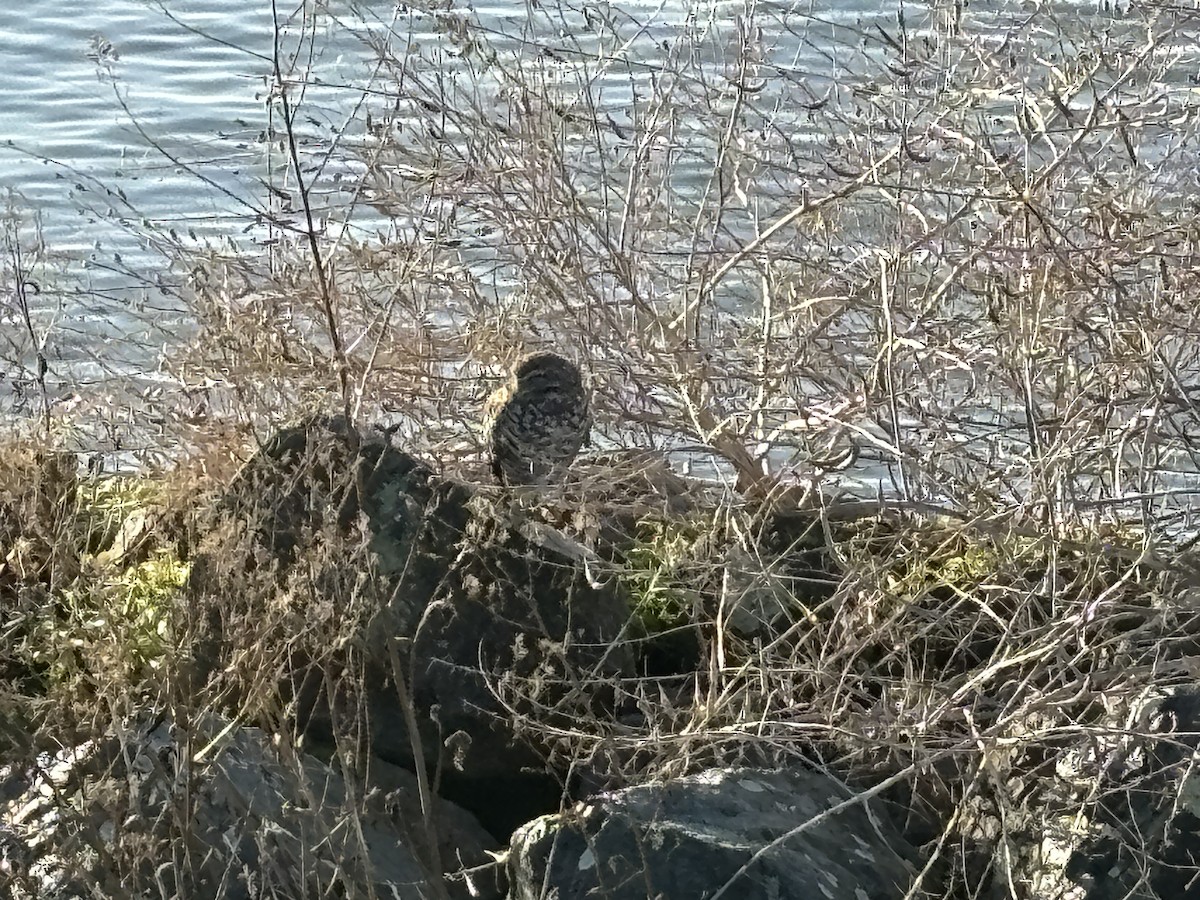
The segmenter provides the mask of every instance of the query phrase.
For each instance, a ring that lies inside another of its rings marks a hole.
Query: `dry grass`
[[[230,242],[198,252],[156,231],[148,235],[185,275],[174,289],[194,315],[195,338],[167,364],[183,398],[157,426],[177,446],[200,448],[186,487],[157,500],[171,528],[130,559],[100,559],[119,533],[100,504],[25,444],[2,457],[4,643],[6,748],[30,751],[160,702],[201,717],[215,706],[287,731],[292,698],[277,691],[296,655],[330,669],[370,618],[370,592],[317,567],[279,574],[238,557],[227,615],[241,637],[220,690],[195,709],[185,671],[201,626],[186,607],[173,634],[137,594],[139,578],[169,584],[195,548],[189,519],[204,506],[192,484],[226,485],[258,434],[315,409],[398,423],[397,440],[444,473],[482,478],[478,409],[505,365],[522,351],[551,345],[582,360],[591,376],[600,449],[665,449],[719,480],[687,502],[631,500],[611,519],[605,469],[531,516],[587,548],[633,591],[640,625],[683,633],[699,657],[698,674],[617,686],[641,716],[616,722],[575,707],[537,714],[539,684],[498,683],[519,724],[559,766],[584,759],[602,777],[629,784],[727,761],[818,764],[904,808],[930,862],[920,886],[938,896],[1066,896],[1054,848],[1105,821],[1105,796],[1149,744],[1154,703],[1193,684],[1196,623],[1189,538],[1195,531],[1198,231],[1187,179],[1198,161],[1193,12],[1152,2],[1113,19],[945,6],[839,41],[817,17],[760,5],[665,26],[651,77],[629,61],[651,32],[618,8],[562,3],[531,9],[528,31],[499,33],[468,13],[410,4],[409,18],[355,30],[354,15],[280,22],[272,79],[268,252]],[[373,80],[321,156],[305,144],[305,47],[315,20],[347,29],[373,63]],[[22,403],[44,446],[79,443],[68,408],[50,401],[38,359],[53,327],[23,313],[24,332],[0,348],[21,367]],[[10,219],[2,274],[23,311],[47,275],[47,250]],[[306,538],[371,582],[374,563],[359,533],[330,517]],[[333,209],[317,210],[326,161],[349,160],[363,175]],[[858,477],[814,479],[812,460],[854,442]],[[827,73],[796,66],[797,37],[830,47]],[[873,516],[847,516],[842,489],[878,497]],[[330,696],[362,676],[338,665]],[[606,545],[615,520],[632,539]],[[276,204],[298,202],[300,224]]]

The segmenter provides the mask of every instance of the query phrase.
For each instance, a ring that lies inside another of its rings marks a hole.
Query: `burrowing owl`
[[[579,367],[552,352],[540,352],[525,357],[519,361],[506,383],[492,394],[485,408],[485,422],[488,432],[493,473],[501,484],[545,484],[561,479],[589,434],[592,422],[587,391]]]

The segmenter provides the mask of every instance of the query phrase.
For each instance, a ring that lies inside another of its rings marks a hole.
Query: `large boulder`
[[[336,895],[435,898],[502,897],[503,885],[488,868],[494,843],[468,815],[441,801],[424,811],[412,774],[385,768],[349,782],[338,771],[280,744],[257,728],[238,728],[214,715],[183,726],[163,717],[144,716],[110,735],[41,758],[36,765],[0,767],[0,894],[12,897],[164,896],[219,900]]]
[[[353,744],[357,752],[412,767],[421,759],[450,793],[476,805],[498,834],[555,803],[563,785],[549,772],[532,721],[553,727],[611,707],[612,679],[633,673],[633,654],[621,641],[630,619],[627,595],[618,578],[599,579],[594,554],[541,519],[527,496],[496,488],[484,489],[443,478],[393,444],[389,432],[354,429],[339,419],[318,418],[279,433],[247,464],[222,498],[191,582],[185,618],[192,629],[200,677],[227,702],[262,711],[273,708],[261,686],[277,684],[285,706],[308,735]]]
[[[814,897],[830,900],[900,900],[919,872],[917,851],[906,843],[881,808],[869,800],[859,800],[840,782],[819,772],[719,769],[665,783],[649,784],[601,795],[560,815],[543,817],[523,827],[513,837],[509,859],[510,900],[533,900],[547,896],[604,898],[608,900],[715,900],[718,896],[743,900]]]
[[[1185,691],[1162,699],[1149,717],[1152,728],[1132,746],[1120,747],[1120,752],[1111,754],[1109,768],[1095,785],[1099,799],[1091,813],[1091,836],[1076,849],[1067,868],[1069,876],[1088,889],[1077,894],[1087,900],[1152,900],[1156,898],[1200,898],[1200,779],[1195,772],[1197,755],[1200,751],[1200,693]]]

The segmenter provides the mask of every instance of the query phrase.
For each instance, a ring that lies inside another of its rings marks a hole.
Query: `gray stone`
[[[190,724],[188,737],[170,720],[131,722],[118,736],[107,736],[44,758],[34,767],[0,769],[0,783],[18,782],[22,790],[0,807],[0,817],[6,824],[0,881],[10,897],[47,897],[155,895],[220,900],[314,896],[340,891],[342,896],[399,896],[417,898],[501,897],[503,887],[484,870],[493,844],[469,816],[440,801],[431,810],[433,829],[426,829],[412,776],[386,767],[352,783],[325,764],[281,745],[256,728],[237,728],[214,715]],[[444,892],[434,884],[436,860],[449,872],[474,869],[469,887],[464,875],[446,879]],[[435,834],[438,853],[431,853],[429,834]]]
[[[710,770],[666,783],[650,784],[598,796],[561,815],[540,818],[521,829],[513,836],[509,861],[510,899],[598,897],[608,900],[716,900],[789,900],[796,897],[829,900],[900,900],[919,872],[916,850],[906,843],[879,807],[869,802],[849,802],[853,794],[839,781],[814,771]]]
[[[1097,780],[1095,794],[1100,798],[1091,812],[1091,837],[1077,848],[1066,871],[1084,888],[1075,895],[1088,900],[1153,900],[1158,897],[1185,900],[1200,898],[1200,779],[1195,772],[1200,746],[1200,693],[1188,689],[1157,702],[1149,732],[1138,737],[1135,745],[1107,755],[1111,765]]]

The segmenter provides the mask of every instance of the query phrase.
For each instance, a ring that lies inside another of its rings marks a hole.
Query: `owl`
[[[560,480],[589,435],[592,423],[588,394],[579,367],[552,352],[540,352],[521,358],[507,381],[487,401],[485,416],[493,474],[501,484],[545,485]]]

